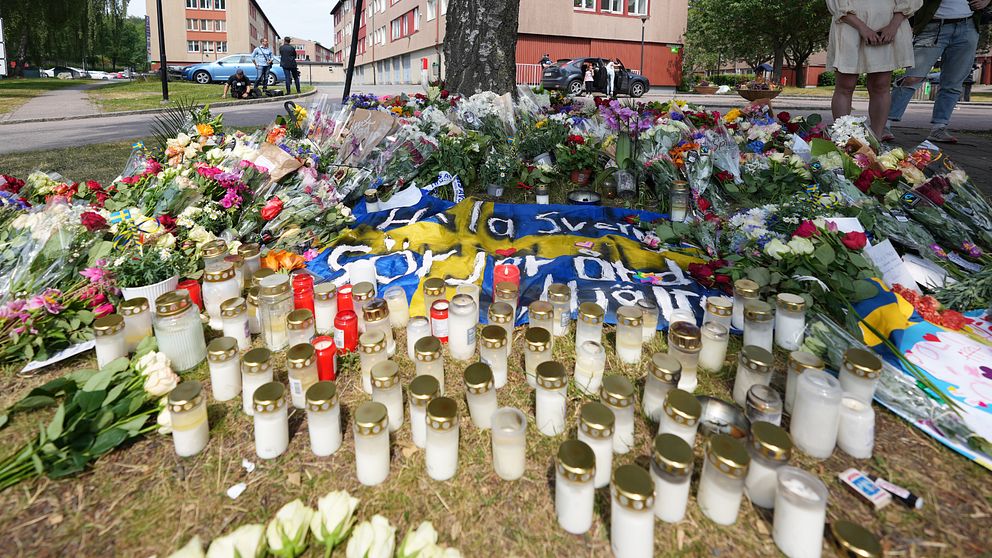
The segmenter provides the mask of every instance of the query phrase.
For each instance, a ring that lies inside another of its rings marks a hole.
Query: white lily
[[[419,557],[426,548],[436,546],[438,538],[438,534],[431,522],[425,521],[415,529],[411,529],[406,535],[401,543],[397,553],[397,558],[414,558]]]
[[[392,558],[395,546],[395,529],[384,516],[376,514],[368,521],[363,522],[356,526],[346,548],[346,558]]]
[[[353,497],[346,491],[335,491],[329,493],[318,500],[316,513],[312,517],[310,524],[311,531],[315,539],[322,544],[329,550],[340,544],[347,536],[355,521],[354,512],[360,500]]]
[[[168,558],[204,558],[202,543],[199,536],[195,536],[189,540],[186,545],[169,555]]]
[[[227,535],[217,538],[212,541],[205,558],[259,558],[263,555],[265,546],[264,542],[265,526],[258,524],[249,524],[240,527]]]
[[[270,553],[278,556],[291,558],[299,555],[306,549],[309,524],[314,514],[314,510],[296,499],[283,506],[268,524],[266,530],[266,536]]]

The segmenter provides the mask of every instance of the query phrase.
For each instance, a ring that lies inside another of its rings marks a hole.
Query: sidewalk
[[[89,99],[87,91],[107,85],[112,82],[102,82],[82,84],[48,92],[38,96],[32,99],[17,109],[0,118],[0,122],[12,120],[26,120],[42,118],[61,117],[69,118],[99,113],[98,109]]]

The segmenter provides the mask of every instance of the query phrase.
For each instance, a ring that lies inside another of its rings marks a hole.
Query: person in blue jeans
[[[260,45],[253,50],[252,55],[252,60],[258,72],[258,77],[254,83],[254,87],[257,91],[261,85],[262,89],[267,90],[268,74],[272,67],[273,63],[273,53],[269,46],[269,42],[267,38],[263,38]]]
[[[954,109],[962,92],[962,84],[972,71],[979,37],[979,27],[983,11],[989,6],[991,0],[926,0],[923,6],[912,19],[914,35],[913,41],[915,64],[894,86],[892,92],[892,103],[882,140],[889,141],[894,139],[891,130],[893,123],[900,121],[911,99],[931,71],[937,60],[941,60],[939,89],[932,109],[931,130],[927,139],[934,142],[955,143],[959,140],[946,130]]]

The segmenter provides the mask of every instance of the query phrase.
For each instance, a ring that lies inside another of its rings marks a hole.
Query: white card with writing
[[[890,287],[896,284],[921,292],[913,275],[898,253],[888,239],[878,244],[864,248],[864,253],[880,271],[883,279]]]

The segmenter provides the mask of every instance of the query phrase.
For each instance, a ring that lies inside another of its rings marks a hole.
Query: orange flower
[[[195,126],[195,127],[199,135],[204,137],[208,137],[214,135],[214,128],[209,124],[202,123]]]
[[[274,144],[286,136],[286,128],[281,126],[273,129],[269,132],[266,139],[267,143],[271,143]]]
[[[288,272],[305,267],[305,261],[302,256],[288,251],[278,250],[269,250],[265,256],[261,260],[262,266],[277,272]]]

